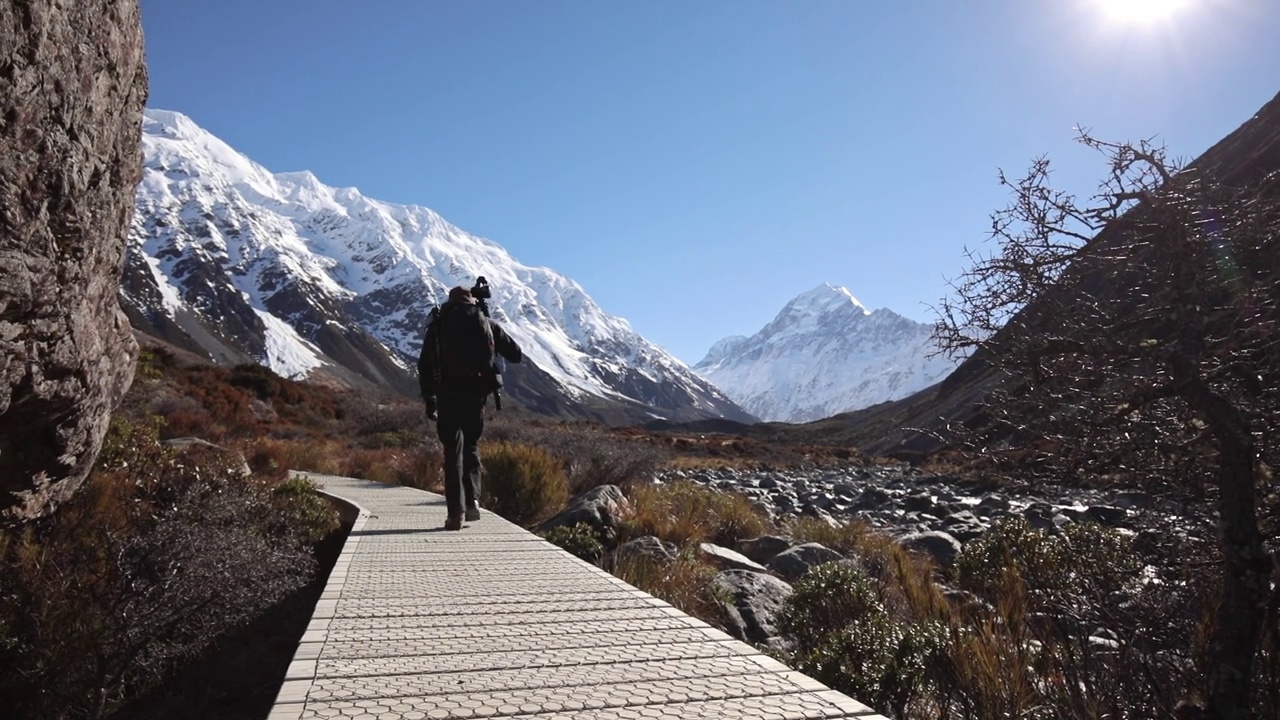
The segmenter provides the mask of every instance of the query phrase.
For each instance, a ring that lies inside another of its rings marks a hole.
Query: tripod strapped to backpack
[[[476,301],[478,307],[486,319],[490,318],[490,310],[487,301],[492,297],[489,283],[484,276],[478,276],[476,282],[470,290],[472,296]],[[505,364],[501,356],[495,354],[493,370],[495,387],[492,393],[495,403],[495,410],[502,410],[501,390],[503,383],[502,373],[505,369]]]

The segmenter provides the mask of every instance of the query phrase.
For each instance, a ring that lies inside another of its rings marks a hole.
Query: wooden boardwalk
[[[791,669],[489,512],[459,532],[443,532],[444,498],[436,494],[353,479],[311,475],[324,491],[358,506],[361,510],[288,673],[269,720],[348,718],[375,720],[442,718],[762,718],[856,718],[885,720],[867,707]]]

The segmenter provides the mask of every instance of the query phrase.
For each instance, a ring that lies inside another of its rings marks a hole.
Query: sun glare
[[[1142,25],[1167,20],[1190,4],[1192,0],[1094,0],[1109,21],[1119,24],[1130,25]]]

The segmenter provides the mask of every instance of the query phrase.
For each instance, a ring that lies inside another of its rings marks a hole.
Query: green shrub
[[[1054,709],[1051,717],[1095,716],[1104,708],[1124,708],[1126,716],[1145,717],[1167,711],[1169,689],[1182,683],[1175,668],[1167,649],[1187,642],[1155,643],[1149,641],[1186,622],[1183,612],[1168,612],[1166,605],[1183,591],[1177,587],[1149,587],[1135,582],[1141,565],[1125,535],[1094,524],[1069,524],[1054,534],[1032,528],[1019,517],[998,522],[990,531],[968,543],[956,561],[957,576],[962,587],[982,597],[994,611],[991,622],[966,635],[954,656],[958,695],[988,718],[1013,709],[1040,706]],[[1116,633],[1112,646],[1098,646],[1089,638],[1101,628]],[[978,656],[987,658],[982,664],[972,662]]]
[[[528,526],[536,524],[563,508],[568,499],[568,486],[562,465],[544,449],[530,445],[501,443],[493,446],[487,446],[484,451],[481,503],[488,509],[515,523]]]
[[[315,483],[301,476],[294,476],[272,489],[272,534],[296,533],[305,543],[315,545],[339,527],[339,518],[329,500],[317,493]]]
[[[988,532],[966,544],[955,564],[960,586],[996,604],[1015,590],[1009,583],[1019,582],[1028,594],[1030,612],[1068,609],[1074,614],[1100,608],[1111,596],[1133,581],[1141,565],[1128,539],[1116,531],[1093,524],[1070,524],[1057,535],[1033,528],[1022,518],[1014,517],[997,522]]]
[[[543,538],[583,560],[593,563],[598,563],[603,555],[604,548],[594,528],[585,523],[578,523],[572,526],[558,526],[547,532],[542,534]]]
[[[930,703],[935,693],[937,671],[946,655],[947,635],[942,624],[934,622],[898,622],[886,611],[873,580],[854,564],[836,561],[815,567],[796,583],[779,616],[779,628],[793,644],[791,665],[824,683],[879,708],[888,709],[898,717],[907,717],[911,706]]]

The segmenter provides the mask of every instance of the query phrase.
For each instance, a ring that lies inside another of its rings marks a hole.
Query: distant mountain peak
[[[836,310],[852,306],[866,315],[872,314],[846,287],[823,283],[814,288],[797,296],[785,306],[784,313],[789,309],[802,310],[811,310],[819,312]]]
[[[824,283],[791,299],[771,322],[751,337],[735,336],[719,341],[694,368],[747,410],[763,419],[796,422],[810,421],[901,397],[935,382],[955,367],[953,362],[934,355],[931,326],[915,322],[887,309],[867,310],[847,288]]]

